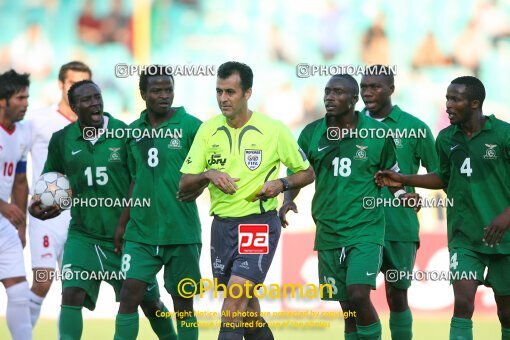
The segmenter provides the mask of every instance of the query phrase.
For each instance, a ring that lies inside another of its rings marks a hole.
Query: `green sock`
[[[82,310],[82,306],[77,306],[61,305],[60,315],[58,324],[59,328],[60,340],[67,340],[80,339],[82,334],[83,326]]]
[[[412,325],[413,321],[412,316],[410,309],[408,309],[402,312],[390,312],[390,322],[389,320],[391,335],[391,339],[397,339],[408,340],[412,339]]]
[[[503,328],[503,326],[501,330],[502,332],[502,340],[510,340],[510,328]]]
[[[344,333],[344,339],[347,340],[358,340],[358,336],[357,332],[352,332],[350,333]]]
[[[155,334],[158,336],[159,340],[177,340],[177,335],[173,327],[172,317],[164,318],[166,317],[158,317],[155,316],[151,317],[147,317]],[[161,313],[166,313],[162,315],[167,315],[168,309],[164,305],[161,309]]]
[[[473,326],[472,320],[463,318],[452,317],[451,321],[450,330],[450,340],[473,340],[472,328],[472,324]]]
[[[382,329],[381,324],[379,319],[378,321],[372,324],[365,326],[357,325],[357,331],[358,339],[363,340],[363,339],[372,340],[376,340],[381,339],[381,337]]]
[[[114,340],[136,340],[138,334],[139,328],[139,319],[138,312],[128,314],[117,314],[116,318],[115,327],[115,333]]]
[[[197,320],[195,316],[194,316],[183,319],[177,319],[177,328],[178,336],[179,340],[197,340],[198,338],[199,332],[197,322]]]

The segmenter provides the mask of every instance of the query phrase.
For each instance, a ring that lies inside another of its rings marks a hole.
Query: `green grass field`
[[[415,340],[436,339],[448,339],[450,315],[442,315],[441,317],[437,316],[415,316],[413,331]],[[332,321],[329,328],[321,329],[293,329],[287,328],[274,330],[275,339],[287,339],[298,340],[323,339],[327,337],[331,339],[343,339],[343,321]],[[114,327],[114,319],[108,320],[102,319],[100,320],[85,320],[82,339],[87,340],[94,340],[113,339]],[[501,339],[500,325],[495,314],[494,317],[475,317],[473,335],[475,339]],[[57,331],[56,320],[40,319],[37,325],[33,337],[36,340],[47,340],[56,339],[57,335]],[[142,340],[151,339],[156,339],[147,320],[142,318],[140,324],[140,330],[138,338]],[[200,329],[200,339],[209,340],[217,339],[217,329]],[[4,318],[0,318],[0,339],[10,339],[6,323]],[[382,315],[383,329],[383,339],[390,339],[390,335],[388,325],[388,315]]]

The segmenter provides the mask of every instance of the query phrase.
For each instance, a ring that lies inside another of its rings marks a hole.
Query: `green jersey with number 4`
[[[327,132],[326,119],[322,118],[306,126],[299,137],[298,143],[308,158],[316,174],[315,193],[312,203],[312,214],[317,228],[315,242],[315,250],[325,250],[348,246],[358,243],[370,242],[382,245],[384,240],[385,222],[383,208],[375,206],[375,201],[380,195],[380,189],[376,186],[373,177],[378,170],[385,169],[398,170],[394,141],[390,138],[352,138],[346,137],[340,140],[332,140],[332,134]],[[388,130],[387,126],[371,118],[357,112],[358,119],[357,130],[366,129],[379,129]]]
[[[130,209],[130,220],[126,228],[125,239],[131,241],[153,245],[167,245],[201,243],[201,228],[196,202],[181,202],[176,199],[176,194],[179,188],[179,181],[181,176],[180,169],[190,149],[196,134],[201,124],[200,120],[187,113],[183,107],[178,107],[172,117],[167,121],[159,125],[150,135],[167,137],[165,138],[149,138],[145,137],[128,139],[128,149],[129,167],[134,183],[132,197],[140,199],[150,199],[151,203],[150,207],[134,207]],[[145,110],[139,118],[129,126],[133,129],[138,129],[142,132],[142,136],[147,136],[152,127],[147,120],[147,114]]]
[[[436,148],[439,156],[440,166],[437,173],[447,185],[447,194],[449,198],[453,198],[453,206],[447,208],[448,242],[450,249],[460,247],[487,254],[510,254],[510,232],[506,232],[501,243],[492,247],[486,246],[482,241],[484,230],[497,216],[510,206],[510,124],[491,116],[486,116],[486,121],[482,129],[470,138],[465,135],[456,124],[442,130],[437,137]]]
[[[127,196],[130,180],[127,162],[127,155],[125,139],[106,138],[104,133],[95,143],[84,139],[78,121],[52,134],[48,149],[48,156],[42,173],[59,172],[67,175],[74,197],[81,200],[71,207],[71,220],[69,230],[69,235],[84,238],[97,244],[113,247],[113,238],[119,218],[124,208],[120,202]],[[126,128],[126,124],[104,112],[105,126],[109,130]],[[105,199],[110,202],[107,207]]]

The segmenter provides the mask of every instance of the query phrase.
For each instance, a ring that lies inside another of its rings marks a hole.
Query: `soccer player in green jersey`
[[[440,132],[437,138],[436,145],[440,165],[436,172],[424,175],[405,175],[384,171],[375,176],[376,182],[381,186],[398,186],[402,185],[435,189],[444,189],[449,197],[453,199],[453,206],[447,208],[448,242],[450,254],[450,269],[455,299],[453,316],[450,329],[450,339],[472,339],[472,317],[474,310],[474,301],[478,285],[483,284],[492,287],[497,305],[498,316],[502,326],[502,339],[510,339],[510,235],[507,231],[510,227],[510,124],[495,118],[494,115],[487,116],[483,114],[482,107],[485,96],[485,88],[480,80],[470,75],[454,79],[448,87],[446,95],[446,108],[451,125]],[[484,278],[484,272],[487,268],[487,274]]]
[[[116,332],[115,339],[136,339],[138,331],[138,306],[142,301],[146,287],[154,281],[157,273],[164,267],[165,288],[171,294],[177,318],[177,331],[179,339],[198,339],[197,320],[193,312],[193,296],[182,297],[179,293],[179,282],[184,279],[192,279],[197,282],[201,279],[199,263],[201,248],[201,227],[196,204],[193,197],[185,199],[192,202],[182,202],[176,199],[180,177],[180,168],[186,157],[201,123],[201,121],[185,111],[184,107],[172,107],[174,96],[174,78],[158,65],[151,65],[149,69],[140,76],[139,87],[141,95],[146,104],[146,109],[129,127],[140,131],[142,138],[135,135],[127,140],[129,167],[132,177],[132,198],[151,198],[151,208],[130,207],[129,223],[120,225],[116,234],[116,244],[119,249],[122,235],[125,241],[123,249],[122,268],[127,276],[122,288],[119,312],[116,321]],[[173,329],[166,339],[178,339]],[[156,136],[158,131],[162,138],[150,138],[150,133]]]
[[[52,135],[49,145],[48,157],[42,173],[58,172],[66,175],[70,183],[73,195],[81,200],[102,198],[123,199],[127,197],[130,181],[127,160],[127,147],[124,139],[106,138],[105,134],[98,134],[98,129],[125,129],[127,125],[103,111],[103,101],[99,87],[90,80],[83,80],[72,85],[68,92],[69,103],[73,111],[77,114],[78,120]],[[59,333],[61,339],[80,339],[83,327],[82,312],[83,305],[92,311],[95,307],[101,282],[100,277],[110,276],[106,281],[114,288],[118,302],[122,283],[121,266],[121,257],[114,252],[113,240],[116,227],[124,207],[90,207],[81,203],[71,207],[71,220],[62,262],[64,275],[61,310],[59,320]],[[156,311],[166,308],[159,299],[159,291],[154,280],[155,288],[147,293],[142,308],[156,334],[162,339],[171,330],[169,321],[163,318],[156,318]],[[54,206],[41,210],[40,201],[35,200],[31,205],[30,212],[33,216],[44,220],[58,215],[58,208]]]
[[[376,65],[377,69],[374,75],[363,75],[360,84],[361,96],[366,108],[361,113],[384,123],[395,133],[405,133],[411,137],[405,138],[395,138],[396,151],[400,172],[407,174],[416,174],[421,164],[430,172],[437,169],[438,159],[434,144],[434,138],[430,129],[426,124],[414,116],[401,110],[397,105],[393,105],[391,98],[395,88],[394,83],[394,76],[386,66]],[[416,212],[402,206],[397,207],[385,206],[384,209],[386,224],[381,272],[385,273],[389,270],[399,273],[409,273],[413,270],[416,252],[419,246],[419,223]],[[411,280],[398,274],[399,280],[385,281],[386,296],[390,311],[390,328],[393,339],[404,340],[412,338],[412,316],[407,299],[407,291],[411,284]],[[393,196],[388,189],[382,189],[382,197],[391,199]],[[413,188],[409,187],[406,192],[414,192]],[[424,132],[425,137],[412,137],[420,136],[420,132]]]
[[[274,339],[271,331],[260,315],[260,303],[253,293],[254,285],[263,283],[275,253],[281,230],[281,225],[275,210],[278,204],[276,196],[284,190],[300,188],[314,181],[313,170],[288,129],[281,123],[248,108],[248,101],[252,92],[253,74],[250,66],[237,62],[228,62],[219,66],[216,87],[217,101],[222,113],[202,124],[181,170],[183,174],[180,185],[181,192],[195,192],[208,184],[211,197],[211,213],[214,217],[211,233],[211,262],[214,277],[230,291],[234,288],[236,298],[227,294],[222,307],[222,323],[218,339],[236,339],[259,340]],[[241,224],[256,224],[263,228],[260,232],[250,231],[265,245],[265,249],[251,249],[259,253],[248,253],[241,246],[253,245],[243,233],[251,233],[245,229],[240,232]],[[295,173],[291,176],[278,179],[280,162],[284,164]],[[261,327],[243,327],[242,313],[247,311],[254,313],[255,317],[245,318],[243,322],[265,325]]]
[[[386,135],[388,126],[354,110],[358,99],[359,85],[351,75],[335,75],[328,82],[325,88],[324,97],[326,116],[307,125],[300,135],[298,141],[313,167],[317,177],[312,205],[312,215],[317,227],[314,249],[318,251],[319,267],[319,280],[321,284],[331,284],[333,294],[331,298],[324,296],[325,300],[339,301],[344,312],[354,311],[354,317],[350,317],[345,320],[345,339],[373,339],[381,337],[381,324],[370,299],[370,291],[376,287],[376,277],[381,267],[385,225],[383,208],[374,205],[375,199],[379,197],[380,190],[372,181],[373,176],[379,169],[392,169],[398,171],[397,161],[394,143],[391,138],[362,138],[354,134],[377,129],[382,130]],[[285,193],[284,203],[280,211],[280,217],[283,224],[287,224],[286,213],[290,210],[296,211],[296,206],[293,200],[300,191],[295,190]]]

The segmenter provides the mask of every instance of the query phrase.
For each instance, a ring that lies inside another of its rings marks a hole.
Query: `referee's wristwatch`
[[[283,186],[283,191],[288,191],[290,189],[289,186],[289,182],[284,178],[280,178],[278,179],[282,182]]]

